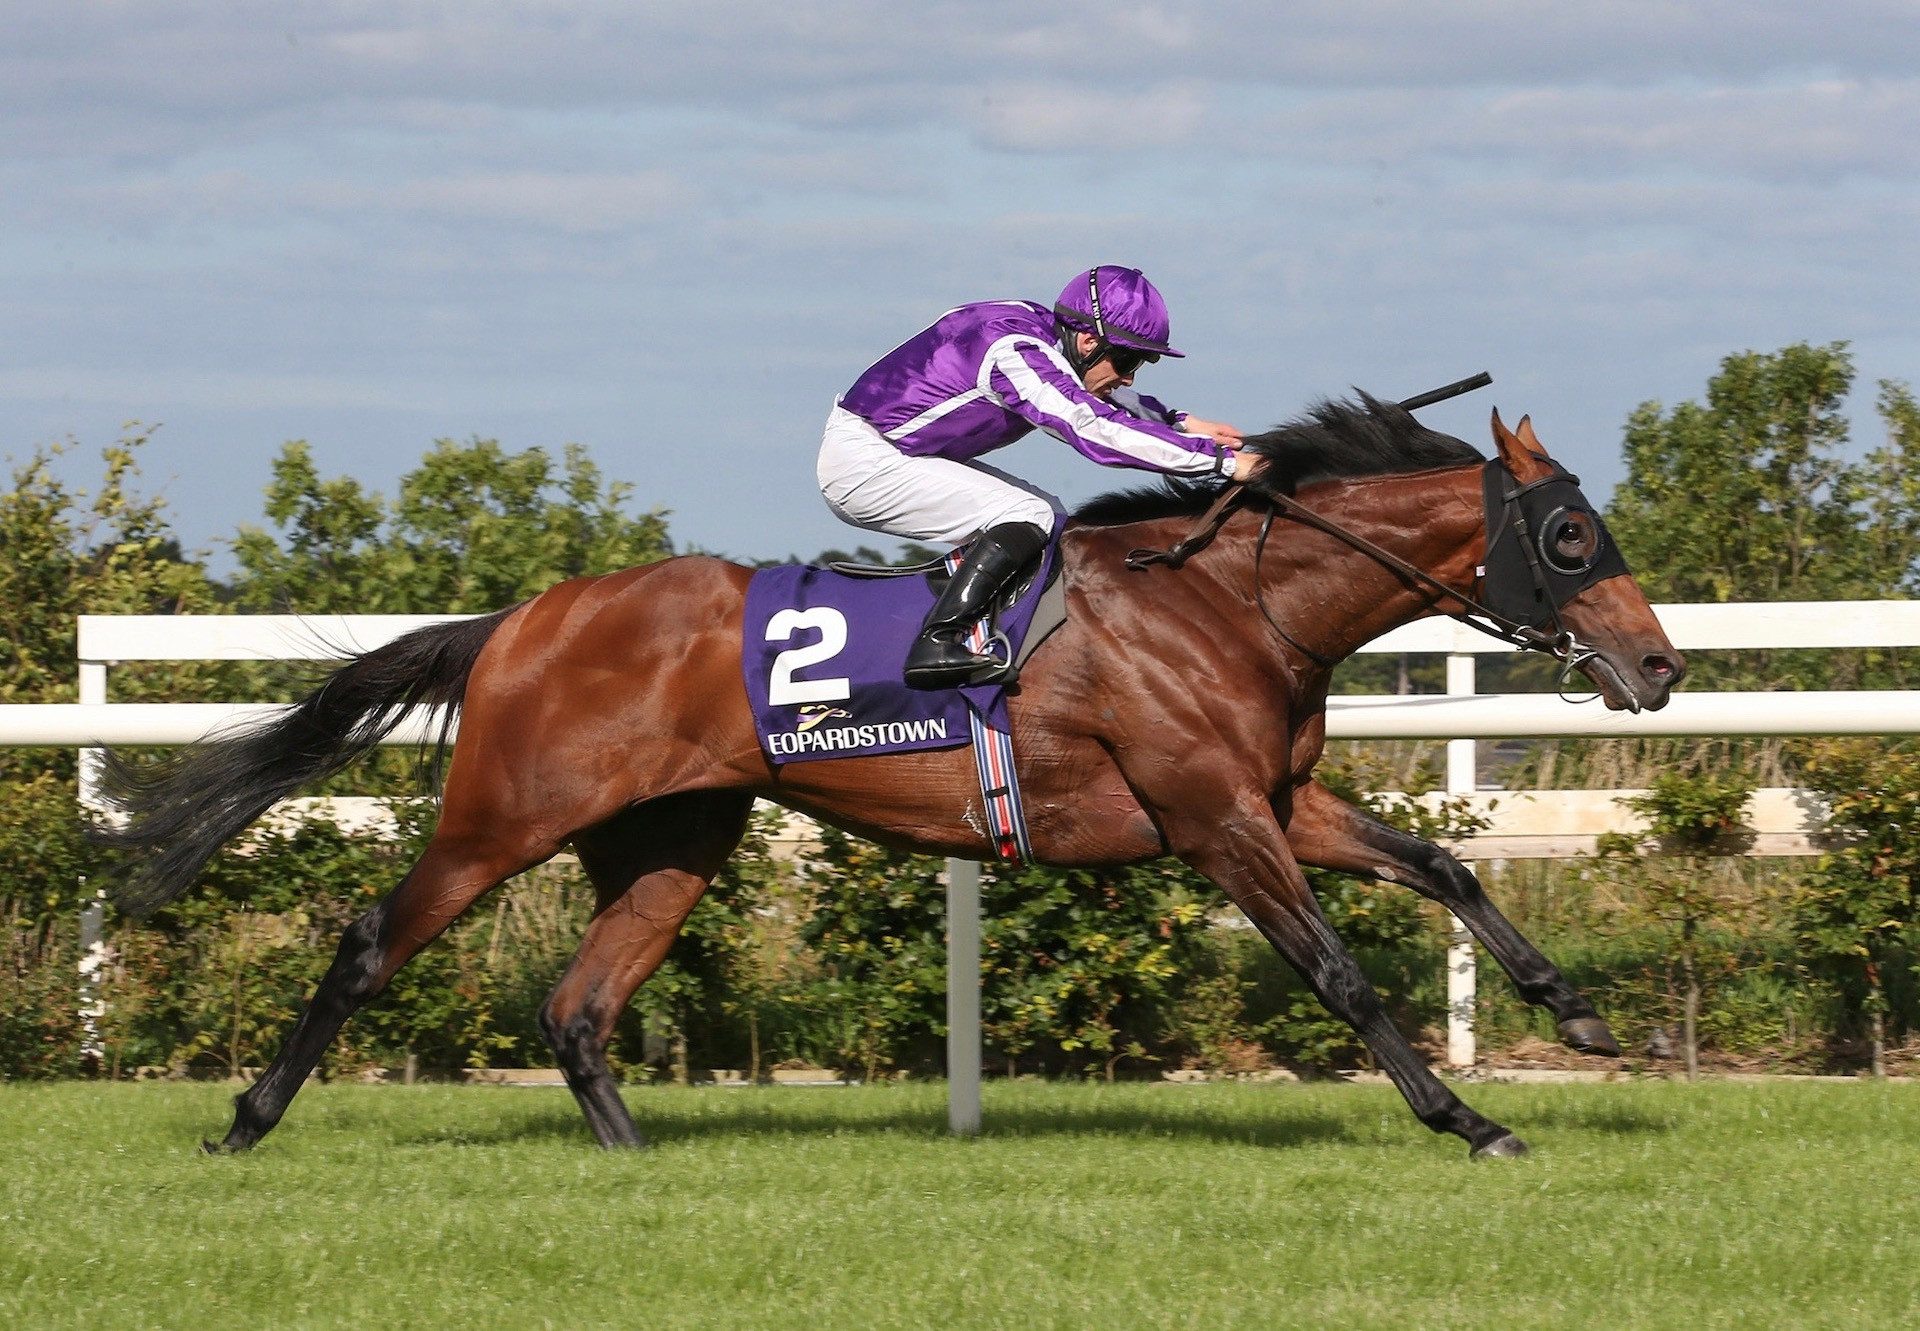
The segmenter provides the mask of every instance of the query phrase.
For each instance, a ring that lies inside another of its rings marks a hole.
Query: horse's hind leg
[[[431,843],[397,888],[346,928],[333,962],[270,1066],[252,1086],[236,1098],[234,1123],[222,1143],[207,1149],[230,1152],[248,1149],[275,1126],[346,1020],[386,986],[407,960],[444,930],[476,900],[508,877],[552,856],[559,844],[529,835],[485,835],[450,829],[445,820]],[[461,827],[481,827],[479,820],[462,820]]]
[[[604,1056],[617,1019],[639,986],[658,968],[691,910],[740,842],[753,798],[732,792],[703,792],[663,798],[632,809],[575,837],[575,849],[598,894],[597,911],[570,966],[543,1007],[541,1025],[568,1084],[601,1146],[643,1146],[644,1142],[620,1096]]]
[[[1618,1057],[1622,1051],[1608,1027],[1591,1004],[1494,904],[1471,871],[1445,849],[1393,827],[1346,802],[1315,781],[1297,790],[1286,830],[1289,843],[1301,863],[1369,877],[1393,879],[1450,909],[1505,971],[1526,1000],[1553,1013],[1563,1041],[1581,1052]]]

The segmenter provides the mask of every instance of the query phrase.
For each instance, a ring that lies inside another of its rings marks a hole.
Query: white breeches
[[[901,453],[866,420],[835,405],[827,421],[816,469],[824,499],[837,516],[856,526],[911,540],[961,544],[978,532],[1006,522],[1026,522],[1051,533],[1063,508],[1055,497],[978,461],[961,462],[933,456],[912,456]]]

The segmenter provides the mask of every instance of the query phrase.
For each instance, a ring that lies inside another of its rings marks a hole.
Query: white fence
[[[1575,707],[1551,695],[1488,695],[1475,692],[1475,659],[1513,649],[1451,620],[1433,618],[1396,630],[1360,649],[1364,653],[1445,655],[1447,692],[1441,695],[1337,697],[1329,701],[1327,734],[1332,739],[1448,739],[1447,790],[1461,796],[1475,792],[1475,740],[1513,737],[1579,737],[1920,734],[1920,691],[1681,692],[1659,713],[1608,713],[1597,702]],[[98,746],[194,743],[229,721],[275,711],[271,704],[217,703],[113,704],[108,701],[110,666],[117,662],[177,660],[332,660],[377,646],[422,625],[462,616],[82,616],[78,628],[79,700],[76,704],[0,705],[0,745],[82,746],[81,797],[90,804]],[[1902,648],[1920,646],[1920,601],[1661,606],[1658,615],[1679,650]],[[1554,795],[1504,795],[1490,813],[1493,826],[1458,848],[1466,859],[1496,859],[1522,853],[1516,838],[1534,837],[1542,853],[1571,853],[1594,834],[1592,823],[1620,817],[1611,796],[1564,791]],[[1798,792],[1767,792],[1755,815],[1766,820],[1753,853],[1804,853],[1818,829],[1819,809]],[[1450,1058],[1459,1065],[1472,1064],[1473,947],[1458,929],[1449,957]],[[977,1009],[977,967],[951,966],[954,986],[969,991],[950,1005],[956,1013]],[[417,743],[436,733],[430,712],[409,717],[386,742]],[[954,1050],[953,1069],[978,1068],[978,1025]],[[978,924],[957,919],[950,931],[964,944]],[[966,1125],[964,1086],[956,1088],[955,1127]],[[1584,811],[1571,812],[1567,794],[1585,798]]]

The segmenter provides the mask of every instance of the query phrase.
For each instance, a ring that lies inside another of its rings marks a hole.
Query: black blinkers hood
[[[1580,491],[1577,478],[1554,463],[1554,474],[1523,487],[1497,455],[1483,467],[1483,494],[1488,527],[1481,598],[1491,610],[1515,622],[1538,629],[1558,627],[1558,610],[1589,586],[1629,570],[1600,517]],[[1550,525],[1563,511],[1590,519],[1597,534],[1597,546],[1582,570],[1575,572],[1557,568],[1543,542],[1551,538]]]

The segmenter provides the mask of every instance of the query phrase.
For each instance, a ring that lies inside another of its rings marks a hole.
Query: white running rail
[[[1448,739],[1447,791],[1455,796],[1475,793],[1476,740],[1515,737],[1584,737],[1920,734],[1920,691],[1681,692],[1658,713],[1609,713],[1597,702],[1575,707],[1549,694],[1487,695],[1476,692],[1475,659],[1513,649],[1449,619],[1428,619],[1391,632],[1360,649],[1363,654],[1444,654],[1447,692],[1440,695],[1335,697],[1329,701],[1327,734],[1332,739]],[[275,705],[235,703],[111,704],[108,671],[115,662],[171,660],[334,660],[375,647],[415,628],[464,616],[80,616],[78,628],[78,703],[0,705],[0,746],[81,747],[80,799],[94,805],[99,747],[111,745],[164,745],[196,743],[227,724],[273,713]],[[1672,641],[1681,651],[1920,648],[1920,601],[1854,601],[1668,605],[1655,608]],[[1457,925],[1449,954],[1450,1060],[1463,1067],[1473,1064],[1474,947]],[[431,712],[409,716],[386,742],[412,745],[438,733]],[[1770,830],[1803,839],[1817,831],[1817,810],[1796,792],[1771,793],[1802,810],[1803,822]],[[1487,838],[1528,834],[1501,823],[1512,815],[1497,808]]]

